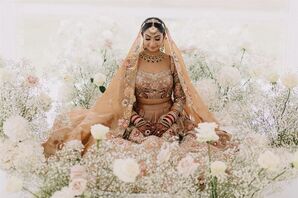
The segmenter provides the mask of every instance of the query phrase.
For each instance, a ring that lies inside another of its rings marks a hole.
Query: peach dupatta
[[[135,80],[138,64],[139,53],[143,50],[142,44],[143,42],[141,32],[139,31],[138,35],[130,49],[128,54],[116,72],[111,82],[106,90],[103,94],[90,109],[75,109],[56,118],[52,131],[49,137],[43,144],[46,157],[53,154],[67,142],[73,140],[80,140],[85,147],[83,154],[95,141],[90,132],[91,126],[95,124],[102,124],[110,128],[110,135],[113,137],[122,137],[123,134],[128,125],[131,116],[133,104],[136,100],[135,93]],[[201,98],[192,84],[185,65],[180,51],[170,36],[168,29],[166,29],[165,42],[164,40],[165,53],[173,57],[178,76],[184,92],[186,96],[186,104],[184,108],[185,113],[197,124],[201,122],[214,122],[218,123],[208,108],[203,102]],[[62,117],[66,118],[68,124],[65,125],[61,118]]]

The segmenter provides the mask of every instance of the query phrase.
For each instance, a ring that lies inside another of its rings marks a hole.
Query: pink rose
[[[70,176],[71,180],[73,180],[77,178],[86,178],[86,171],[85,167],[84,167],[80,165],[76,165],[72,167],[71,170]]]
[[[120,126],[126,128],[128,127],[129,123],[129,121],[124,119],[119,119],[118,122],[118,126]]]
[[[107,39],[104,41],[104,46],[109,49],[112,49],[112,44],[113,44],[111,40]]]
[[[147,174],[147,166],[145,161],[143,160],[139,162],[140,168],[140,176],[146,176]]]
[[[83,178],[76,178],[70,182],[69,185],[70,190],[72,191],[74,195],[78,195],[76,196],[82,195],[85,190],[87,186],[87,180]]]
[[[27,77],[27,83],[31,86],[35,86],[38,82],[39,81],[38,77],[30,75],[28,76]]]
[[[198,167],[198,163],[195,163],[193,158],[188,154],[187,156],[182,159],[181,160],[178,164],[177,169],[180,174],[186,177],[193,174]]]

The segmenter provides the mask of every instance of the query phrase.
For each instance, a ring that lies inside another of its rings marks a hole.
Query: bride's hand
[[[154,135],[159,136],[157,137],[161,137],[163,133],[167,131],[169,128],[160,123],[155,123],[155,130],[153,134]]]
[[[137,127],[138,130],[146,136],[150,135],[152,132],[153,130],[154,132],[155,128],[151,122],[149,121],[147,121],[146,124],[143,125],[139,127]]]

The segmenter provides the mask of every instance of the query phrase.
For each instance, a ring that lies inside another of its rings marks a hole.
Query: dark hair
[[[141,28],[141,33],[143,37],[143,34],[146,30],[152,26],[152,22],[148,22],[149,20],[154,19],[160,22],[161,23],[154,23],[154,26],[164,35],[165,35],[166,27],[163,21],[160,19],[156,17],[152,17],[148,18],[142,23]]]

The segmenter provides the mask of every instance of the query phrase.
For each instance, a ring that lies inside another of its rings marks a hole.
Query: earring
[[[160,51],[164,52],[165,50],[164,43],[163,45],[160,49]]]

